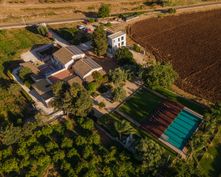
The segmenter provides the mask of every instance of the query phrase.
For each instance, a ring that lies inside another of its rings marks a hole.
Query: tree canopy
[[[124,47],[122,47],[118,49],[117,50],[115,54],[115,57],[118,63],[121,65],[131,64],[135,63],[133,56],[133,55],[128,48]]]
[[[143,73],[142,78],[146,86],[147,86],[154,89],[155,88],[159,87],[166,88],[170,88],[175,81],[177,79],[178,75],[170,63],[163,63],[155,62],[157,63],[146,68],[145,69]]]
[[[89,94],[87,92],[83,87],[76,83],[74,83],[70,86],[65,82],[57,82],[57,83],[53,85],[53,87],[54,99],[52,104],[56,107],[55,108],[63,110],[66,114],[75,116],[84,117],[89,113],[92,107],[92,101]]]
[[[102,4],[99,9],[98,12],[97,16],[100,18],[102,18],[110,16],[110,6],[107,4]]]
[[[111,70],[109,71],[109,75],[110,79],[113,83],[115,87],[121,86],[120,87],[124,85],[128,77],[128,74],[126,70],[119,68],[115,68],[117,69]]]
[[[92,37],[92,44],[94,48],[95,53],[100,56],[106,54],[106,53],[108,46],[106,32],[104,29],[105,28],[101,25],[97,27],[94,31]]]

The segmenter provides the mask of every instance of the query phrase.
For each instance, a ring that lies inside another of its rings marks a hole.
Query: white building
[[[111,54],[115,54],[114,53],[117,49],[121,47],[126,46],[126,33],[122,31],[120,31],[115,33],[114,33],[108,36],[108,52],[110,52]]]

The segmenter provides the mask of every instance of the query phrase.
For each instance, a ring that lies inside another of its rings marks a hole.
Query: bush
[[[87,84],[87,90],[91,93],[97,92],[96,91],[98,87],[98,86],[97,82],[91,82]]]
[[[123,87],[118,87],[114,89],[113,94],[113,101],[122,101],[126,96],[126,92]]]
[[[141,52],[142,51],[140,46],[136,44],[133,45],[133,50],[137,52]]]
[[[48,34],[48,30],[47,26],[41,25],[40,24],[37,28],[38,33],[42,35],[43,36],[47,36]]]
[[[104,108],[105,107],[105,103],[103,102],[101,102],[98,104],[99,108]]]
[[[113,82],[114,86],[119,87],[119,86],[123,86],[125,83],[128,77],[128,75],[127,71],[124,70],[120,68],[116,68],[116,69],[112,71],[111,69],[109,72],[110,80]]]
[[[18,73],[18,75],[20,78],[24,83],[29,80],[30,80],[30,76],[32,73],[31,69],[30,69],[26,67],[21,67]]]
[[[176,13],[176,9],[174,8],[169,8],[168,11],[168,13],[173,14],[175,14]]]
[[[113,25],[109,22],[105,24],[105,26],[110,27]]]
[[[97,16],[100,18],[108,17],[110,14],[110,9],[109,5],[105,4],[102,4],[98,11],[98,12]]]
[[[96,20],[93,18],[89,18],[88,21],[90,23],[94,23]]]

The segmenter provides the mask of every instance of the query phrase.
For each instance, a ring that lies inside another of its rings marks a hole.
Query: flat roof
[[[52,75],[48,78],[52,83],[54,83],[60,80],[65,80],[73,75],[72,74],[69,70],[64,69],[66,70],[63,70]]]
[[[113,39],[123,35],[126,34],[124,31],[119,31],[117,32],[112,34],[108,36],[109,38]]]

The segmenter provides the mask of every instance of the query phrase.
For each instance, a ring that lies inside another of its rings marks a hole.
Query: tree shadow
[[[159,5],[160,6],[164,6],[166,2],[165,0],[157,0],[153,1],[148,1],[143,3],[144,5],[149,6]]]
[[[37,29],[37,25],[31,25],[33,26],[29,26],[25,27],[25,29],[35,34],[39,34],[39,33]]]
[[[18,67],[21,62],[22,64],[23,60],[14,60],[12,61],[7,61],[2,64],[3,66],[3,73],[8,76],[8,71],[12,72],[13,70],[14,69]]]
[[[90,11],[88,12],[81,12],[88,18],[97,18],[97,12]]]
[[[1,78],[0,79],[0,88],[4,89],[5,90],[9,88],[12,83],[12,81],[7,79]]]

